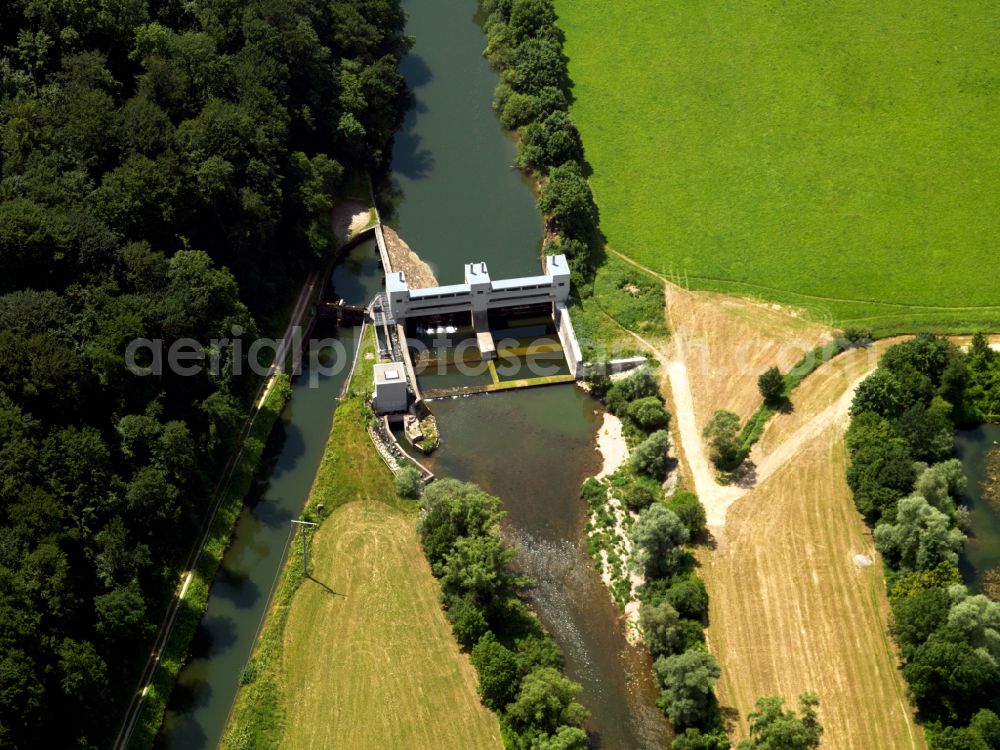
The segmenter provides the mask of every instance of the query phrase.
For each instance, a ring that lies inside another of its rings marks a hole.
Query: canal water
[[[956,440],[957,448],[968,482],[965,499],[970,513],[970,533],[965,549],[963,564],[966,580],[976,592],[982,591],[985,576],[991,572],[999,578],[992,585],[1000,588],[1000,425],[984,425],[972,430],[958,432]]]
[[[268,443],[258,482],[235,527],[234,535],[210,591],[207,609],[193,642],[190,660],[181,672],[169,703],[156,746],[173,750],[197,750],[217,747],[238,689],[239,676],[250,655],[289,536],[290,520],[300,514],[325,448],[338,395],[346,377],[358,343],[356,337],[360,329],[317,329],[316,337],[332,337],[341,343],[338,351],[328,350],[312,363],[305,357],[302,374],[294,380],[291,398]],[[336,267],[331,283],[338,295],[350,303],[366,304],[381,288],[381,275],[376,262],[373,242],[365,242],[353,249]]]
[[[648,655],[626,643],[618,610],[594,568],[583,542],[584,505],[578,494],[581,481],[600,470],[594,439],[600,419],[599,405],[571,384],[432,402],[443,440],[431,467],[437,474],[474,482],[501,498],[507,512],[504,531],[519,550],[514,562],[537,583],[531,592],[532,604],[565,653],[567,674],[584,686],[580,699],[591,712],[588,728],[595,747],[626,750],[669,746],[669,728],[655,704],[656,693]],[[393,171],[399,200],[389,221],[411,248],[430,264],[441,283],[460,282],[465,262],[485,260],[494,278],[539,274],[543,224],[530,186],[513,166],[516,148],[491,111],[492,94],[498,78],[481,54],[485,43],[474,0],[403,0],[409,17],[406,33],[416,38],[413,50],[400,66],[417,101],[394,148]]]

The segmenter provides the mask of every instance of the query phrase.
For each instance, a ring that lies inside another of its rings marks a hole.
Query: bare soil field
[[[716,692],[732,723],[733,737],[746,737],[745,716],[760,695],[781,694],[793,705],[802,691],[818,691],[821,701],[820,714],[825,730],[821,747],[833,750],[894,750],[926,748],[922,731],[913,722],[893,647],[886,631],[887,604],[880,562],[864,523],[856,511],[844,477],[843,422],[830,425],[806,445],[791,461],[733,505],[724,528],[715,529],[717,549],[700,554],[711,594],[709,643],[724,669]],[[859,568],[853,556],[866,554],[874,564]]]

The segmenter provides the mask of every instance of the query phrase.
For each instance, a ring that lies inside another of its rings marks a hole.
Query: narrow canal
[[[957,434],[956,442],[959,456],[968,482],[965,497],[970,516],[970,532],[963,557],[963,574],[976,593],[988,589],[995,598],[1000,591],[1000,425],[983,425],[973,430],[961,431]]]
[[[173,750],[196,750],[218,746],[239,685],[239,675],[250,655],[289,536],[289,521],[300,514],[325,448],[338,395],[357,344],[357,329],[317,330],[316,335],[336,338],[343,348],[326,352],[316,363],[305,362],[302,374],[293,382],[292,397],[270,439],[259,475],[267,479],[256,486],[236,525],[233,538],[210,592],[206,612],[194,638],[190,660],[181,672],[171,697],[156,746]],[[353,303],[366,303],[381,289],[381,278],[372,241],[356,247],[335,269],[332,281],[338,295]],[[348,367],[337,367],[337,361],[347,361]]]
[[[668,746],[670,731],[655,704],[656,693],[648,656],[625,641],[618,610],[593,567],[583,541],[584,505],[577,494],[582,480],[600,469],[594,440],[600,419],[599,405],[574,386],[567,385],[433,402],[443,440],[432,467],[438,474],[476,482],[503,500],[507,515],[505,531],[519,551],[515,562],[537,583],[531,592],[532,604],[565,653],[567,674],[584,686],[581,700],[592,713],[587,727],[595,746],[610,750]],[[476,0],[403,0],[409,17],[407,31],[417,42],[401,68],[418,101],[394,147],[393,172],[400,198],[390,222],[407,242],[433,268],[441,283],[460,282],[464,263],[485,260],[494,278],[538,274],[543,225],[530,186],[513,166],[516,148],[491,111],[491,100],[497,77],[481,54],[486,41],[476,18]]]

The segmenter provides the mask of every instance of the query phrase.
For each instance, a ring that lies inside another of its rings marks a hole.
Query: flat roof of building
[[[376,384],[406,383],[406,378],[404,366],[402,362],[392,362],[374,365],[374,379]]]

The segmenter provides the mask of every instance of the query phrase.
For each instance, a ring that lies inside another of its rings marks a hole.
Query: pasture
[[[1000,29],[1000,5],[982,0],[942,3],[791,2],[667,3],[644,0],[614,7],[598,0],[556,0],[575,98],[570,111],[582,134],[603,229],[611,247],[686,286],[751,296],[803,307],[817,320],[837,326],[858,325],[884,335],[902,331],[1000,329],[1000,223],[1000,151],[996,136],[1000,113],[1000,61],[995,42]]]

